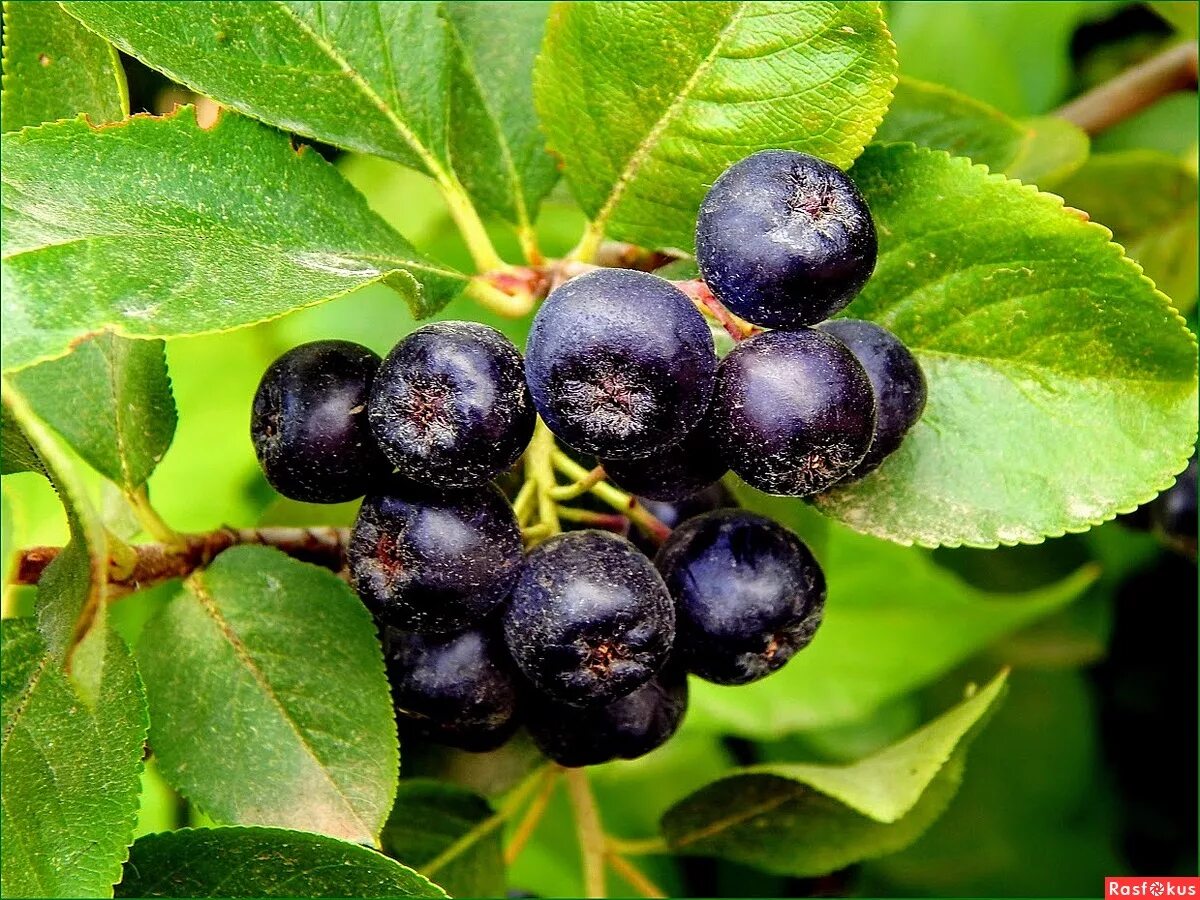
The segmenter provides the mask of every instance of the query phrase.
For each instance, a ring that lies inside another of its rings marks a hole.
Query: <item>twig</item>
[[[569,485],[560,486],[553,488],[549,491],[551,497],[557,501],[562,501],[574,499],[590,491],[593,487],[606,479],[606,474],[602,466],[597,466],[583,477]]]
[[[670,534],[670,529],[637,502],[636,498],[606,482],[598,482],[590,488],[592,494],[621,514],[625,516],[649,537],[660,543]],[[550,457],[555,469],[577,482],[588,476],[589,471],[577,463],[562,451],[556,449]]]
[[[649,898],[664,898],[668,895],[636,866],[624,857],[610,849],[605,851],[605,857],[609,865],[644,897]]]
[[[675,286],[690,297],[700,310],[718,322],[735,341],[745,340],[763,330],[743,320],[729,312],[716,298],[702,279],[693,279],[674,282]]]
[[[1130,68],[1060,108],[1055,115],[1077,125],[1090,135],[1095,135],[1145,109],[1172,92],[1194,88],[1197,83],[1197,42],[1191,41],[1168,49]]]
[[[566,769],[566,780],[575,816],[576,826],[581,853],[584,883],[584,896],[603,899],[606,895],[605,864],[606,841],[585,768]]]
[[[131,546],[135,555],[132,560],[109,559],[109,586],[119,591],[134,591],[169,579],[183,577],[207,565],[221,552],[235,545],[262,545],[274,547],[298,559],[338,571],[345,566],[345,549],[349,536],[349,529],[328,527],[297,528],[293,527],[269,527],[257,529],[221,529],[211,532],[179,535],[181,544],[150,543]],[[19,553],[11,582],[18,585],[36,585],[46,568],[62,552],[60,547],[42,546],[25,549]]]
[[[618,513],[605,513],[565,506],[560,506],[558,510],[559,517],[563,520],[591,526],[597,528],[615,532],[624,535],[628,533],[630,522],[628,518]]]
[[[504,862],[506,866],[512,865],[518,857],[541,821],[558,782],[560,771],[557,767],[550,767],[547,771],[541,790],[535,795],[505,848],[504,855]]]

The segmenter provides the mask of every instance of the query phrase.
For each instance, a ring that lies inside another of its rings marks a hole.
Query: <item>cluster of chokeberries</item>
[[[534,319],[524,356],[495,329],[471,322],[432,323],[409,334],[383,360],[363,346],[343,341],[318,341],[292,349],[267,369],[253,403],[252,437],[266,477],[283,495],[309,502],[341,502],[365,495],[348,544],[348,577],[380,625],[400,728],[464,749],[492,750],[523,724],[544,753],[565,766],[640,756],[675,732],[687,706],[687,672],[723,685],[745,684],[774,672],[810,641],[821,620],[825,599],[824,575],[808,548],[791,532],[765,517],[727,506],[684,518],[685,511],[721,505],[715,484],[730,468],[752,486],[774,494],[810,495],[872,471],[899,445],[923,408],[926,386],[917,363],[897,338],[873,323],[844,319],[810,328],[844,307],[867,282],[877,257],[874,225],[864,200],[846,174],[824,161],[789,151],[762,151],[733,166],[713,185],[699,212],[696,259],[706,286],[728,311],[768,330],[746,339],[719,361],[709,325],[689,296],[668,280],[639,271],[597,268],[553,289]],[[492,481],[512,468],[529,446],[538,418],[574,452],[595,455],[608,478],[675,522],[653,561],[624,536],[593,528],[553,534],[526,550],[514,507]]]

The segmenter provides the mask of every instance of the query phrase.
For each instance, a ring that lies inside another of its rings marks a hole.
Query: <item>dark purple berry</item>
[[[690,671],[719,684],[743,684],[765,677],[783,666],[796,652],[810,642],[822,618],[826,588],[822,570],[806,546],[793,533],[763,516],[740,510],[718,510],[690,519],[674,530],[655,560],[677,605],[677,657]]]
[[[439,743],[477,752],[492,750],[503,744],[518,728],[518,690],[516,677],[509,667],[499,637],[478,628],[451,636],[428,636],[386,629],[385,659],[398,721],[402,730]]]
[[[752,486],[766,493],[803,496],[823,491],[852,471],[864,458],[872,440],[876,418],[874,393],[867,373],[849,349],[837,339],[811,328],[792,332],[767,332],[742,342],[721,361],[711,415],[723,455],[732,470]]]
[[[675,610],[661,578],[648,559],[624,538],[594,529],[559,534],[530,551],[504,614],[504,634],[510,654],[530,683],[550,699],[581,706],[605,704],[632,692],[659,672],[670,651],[675,635]]]
[[[871,382],[876,399],[877,418],[873,439],[865,457],[844,480],[861,478],[878,467],[886,457],[898,449],[904,437],[920,417],[925,405],[927,393],[926,384],[921,368],[908,348],[891,332],[871,322],[851,319],[839,319],[821,324],[819,329],[841,340],[862,364]]]
[[[745,158],[725,171],[709,190],[699,210],[696,232],[696,259],[708,287],[728,309],[752,323],[774,328],[796,328],[820,322],[846,306],[861,290],[874,270],[877,254],[876,232],[867,204],[857,188],[841,169],[819,158],[788,150],[764,150]]]
[[[1150,515],[1154,530],[1170,545],[1186,555],[1195,556],[1197,544],[1197,458],[1194,454],[1186,468],[1171,487],[1160,494],[1150,505]]]
[[[710,423],[704,420],[679,443],[644,458],[621,460],[601,460],[607,475],[618,486],[628,492],[647,498],[660,501],[681,500],[717,482],[729,470],[717,446],[714,431]]]
[[[563,766],[578,767],[603,763],[617,758],[635,759],[661,746],[676,732],[686,712],[688,696],[686,672],[669,665],[665,671],[630,693],[604,706],[582,709],[537,698],[527,699],[527,727],[535,743],[546,756]]]
[[[349,542],[348,557],[353,586],[381,622],[401,630],[424,633],[445,633],[476,627],[502,604],[514,584],[522,559],[521,534],[511,507],[495,486],[458,491],[426,491],[394,479],[387,493],[370,495],[364,499]]]
[[[369,396],[368,416],[377,444],[403,476],[413,481],[443,487],[481,486],[510,467],[529,444],[536,416],[525,383],[522,356],[507,338],[489,326],[471,322],[441,322],[419,328],[397,344],[383,362]]]
[[[678,442],[699,421],[710,401],[717,362],[711,331],[688,297],[664,279],[646,273],[616,269],[598,269],[570,280],[553,291],[535,317],[526,348],[526,377],[536,408],[551,430],[571,447],[612,459],[646,456]]]
[[[367,348],[349,341],[327,340],[302,344],[283,354],[264,372],[252,404],[251,435],[258,460],[269,483],[282,495],[303,502],[332,503],[348,501],[364,495],[373,480],[390,471],[372,440],[365,411],[368,393],[381,361],[378,355]]]

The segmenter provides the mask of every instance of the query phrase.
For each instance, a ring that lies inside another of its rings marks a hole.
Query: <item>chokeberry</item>
[[[868,375],[853,353],[838,339],[810,328],[791,332],[777,331],[764,333],[742,342],[721,361],[713,403],[712,417],[722,453],[730,468],[752,486],[767,493],[803,496],[823,491],[852,471],[864,459],[874,434],[876,418],[874,393]]]
[[[764,150],[745,158],[725,171],[709,190],[699,210],[696,232],[696,259],[708,287],[726,307],[749,322],[774,328],[795,328],[822,321],[846,306],[868,281],[877,258],[876,232],[867,204],[855,185],[839,168],[819,158],[788,150]]]
[[[677,605],[677,640],[675,650],[679,661],[697,675],[720,684],[744,684],[766,676],[783,666],[796,651],[809,644],[822,618],[826,589],[822,570],[806,546],[794,534],[769,519],[743,510],[718,510],[690,519],[674,530],[655,560]]]
[[[559,534],[534,548],[527,557],[504,613],[504,635],[510,654],[531,684],[550,699],[579,706],[605,704],[631,692],[654,676],[666,660],[675,636],[675,611],[662,580],[648,559],[624,538],[594,529]]]
[[[371,391],[367,409],[371,428],[380,449],[407,479],[441,487],[464,487],[482,485],[510,467],[529,443],[536,415],[525,384],[523,361],[517,348],[494,328],[473,322],[440,322],[419,328],[394,346],[380,368]]]
[[[381,362],[379,356],[367,348],[349,341],[325,340],[300,345],[283,354],[264,373],[252,403],[251,436],[260,465],[270,485],[286,497],[305,502],[333,503],[351,500],[365,494],[372,480],[390,470],[372,440],[365,411],[368,392]]]
[[[682,669],[669,665],[662,673],[627,695],[601,707],[583,709],[538,698],[528,700],[527,728],[536,745],[548,757],[563,766],[578,767],[603,763],[617,758],[636,759],[664,744],[679,727],[687,708],[688,692],[686,673]]]
[[[429,636],[386,629],[385,658],[396,712],[401,729],[443,744],[477,752],[492,750],[504,743],[519,727],[517,678],[510,668],[498,636],[484,630],[474,629],[450,636]]]
[[[1186,468],[1172,486],[1158,496],[1150,505],[1150,516],[1154,529],[1165,541],[1178,550],[1188,555],[1195,556],[1197,543],[1197,458],[1194,454]]]
[[[601,460],[608,477],[624,490],[649,499],[664,501],[681,500],[715,483],[728,471],[715,440],[714,431],[710,423],[704,420],[691,430],[682,441],[644,458]]]
[[[348,558],[353,586],[380,621],[401,630],[425,633],[446,633],[476,627],[504,601],[516,579],[522,558],[521,534],[511,507],[495,486],[464,490],[431,492],[393,478],[386,492],[365,497],[349,541]]]
[[[921,368],[908,348],[891,332],[871,322],[851,319],[839,319],[821,324],[818,329],[832,335],[847,346],[863,366],[871,382],[876,399],[877,416],[873,439],[865,457],[843,480],[851,480],[863,477],[878,467],[886,457],[897,449],[924,409],[927,393],[926,382]]]
[[[717,361],[711,331],[688,297],[664,279],[646,273],[616,269],[599,269],[575,278],[553,290],[534,318],[526,349],[526,377],[536,408],[551,430],[572,447],[612,459],[646,456],[678,442],[701,419],[711,396]]]

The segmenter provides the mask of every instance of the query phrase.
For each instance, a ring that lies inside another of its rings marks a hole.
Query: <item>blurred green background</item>
[[[607,827],[622,838],[650,835],[662,810],[734,762],[854,759],[896,739],[955,701],[967,680],[983,681],[1005,663],[1014,667],[1008,699],[971,750],[965,781],[944,817],[910,849],[815,881],[786,880],[715,860],[648,860],[647,871],[672,893],[711,896],[910,895],[1081,896],[1098,894],[1106,873],[1195,874],[1197,867],[1197,617],[1195,565],[1125,519],[1039,545],[993,551],[900,549],[829,526],[792,504],[784,514],[832,567],[830,606],[862,598],[891,604],[889,623],[872,625],[869,604],[829,626],[858,665],[907,674],[864,715],[844,721],[823,713],[842,686],[820,683],[821,665],[810,666],[796,696],[757,690],[739,701],[757,728],[735,729],[716,692],[701,693],[682,733],[666,747],[639,761],[602,766],[595,781]],[[950,86],[1020,119],[1043,114],[1128,67],[1195,32],[1195,5],[1103,2],[893,2],[886,6],[904,74]],[[149,484],[154,505],[181,531],[266,523],[315,524],[310,509],[281,503],[260,475],[248,437],[249,402],[262,371],[280,352],[309,339],[345,337],[384,353],[415,324],[397,294],[377,286],[248,330],[168,342],[167,351],[180,420],[174,444]],[[471,264],[433,184],[425,177],[386,161],[323,149],[383,217],[429,254],[467,270]],[[1070,182],[1043,185],[1114,229],[1196,326],[1196,207],[1153,232],[1119,233],[1126,204],[1153,202],[1135,191],[1118,198],[1072,195]],[[1197,94],[1177,93],[1093,139],[1089,166],[1135,152],[1170,162],[1189,177],[1193,200],[1197,157]],[[578,861],[564,797],[559,796],[512,873],[509,887],[547,897],[579,892]],[[59,504],[44,479],[28,474],[5,478],[3,492],[4,560],[15,546],[63,542],[66,530]],[[404,775],[435,774],[490,792],[504,789],[528,766],[533,751],[520,743],[479,758],[405,746]],[[157,777],[152,761],[146,771],[138,834],[203,821]],[[546,254],[559,256],[575,244],[584,221],[560,185],[543,209],[539,229]],[[133,110],[161,111],[189,97],[128,59]],[[123,600],[113,611],[129,638],[166,595],[163,588]],[[438,317],[482,319],[523,344],[528,321],[501,320],[460,299]],[[515,236],[497,225],[493,237],[504,256],[519,258]],[[29,607],[28,591],[6,596],[6,614]],[[105,504],[115,531],[127,518],[115,496]],[[334,512],[345,523],[354,515],[351,505]],[[923,640],[905,644],[905,625]],[[1047,591],[1058,598],[1033,607]]]

